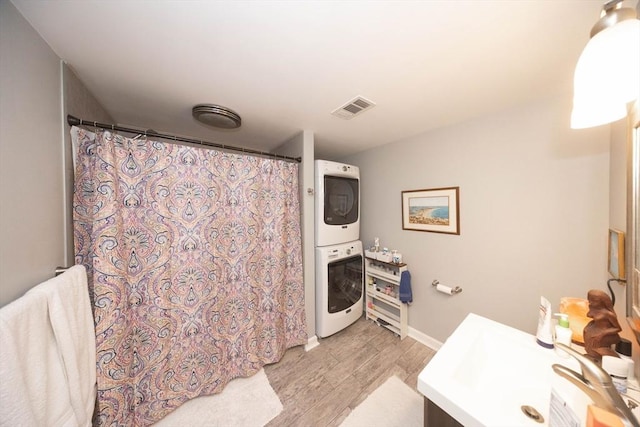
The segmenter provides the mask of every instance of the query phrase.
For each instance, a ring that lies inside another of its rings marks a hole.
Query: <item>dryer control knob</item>
[[[345,165],[344,167],[343,165],[342,170],[346,172],[347,171],[347,167]]]
[[[346,250],[346,254],[349,255],[351,254],[351,249],[349,248],[347,249]]]

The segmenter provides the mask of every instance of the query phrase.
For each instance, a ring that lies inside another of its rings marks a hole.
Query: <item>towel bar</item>
[[[55,268],[54,272],[54,276],[57,276],[63,273],[71,267],[63,267],[59,266]]]

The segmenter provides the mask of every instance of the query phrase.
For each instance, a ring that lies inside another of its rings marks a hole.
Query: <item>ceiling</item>
[[[306,129],[314,132],[317,158],[335,159],[437,128],[547,97],[570,96],[574,67],[605,0],[289,1],[180,1],[12,0],[16,7],[53,49],[74,71],[118,124],[269,151]],[[235,130],[217,130],[195,121],[190,108],[199,103],[221,104],[242,115],[242,126]],[[375,107],[347,121],[330,113],[358,95],[377,103]]]

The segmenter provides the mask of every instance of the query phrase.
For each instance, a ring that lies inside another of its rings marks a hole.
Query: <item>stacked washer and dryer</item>
[[[363,313],[363,251],[362,244],[359,240],[360,216],[359,168],[355,166],[323,160],[315,160],[315,205],[316,209],[315,232],[316,290],[316,333],[320,338],[329,336],[354,323]]]

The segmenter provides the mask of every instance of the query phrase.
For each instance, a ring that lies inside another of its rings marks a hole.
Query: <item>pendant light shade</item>
[[[596,126],[616,121],[627,115],[627,104],[640,96],[640,20],[636,19],[635,10],[627,8],[619,9],[619,0],[605,5],[604,16],[597,22],[592,31],[592,37],[578,60],[574,77],[574,94],[571,127],[575,129]]]

